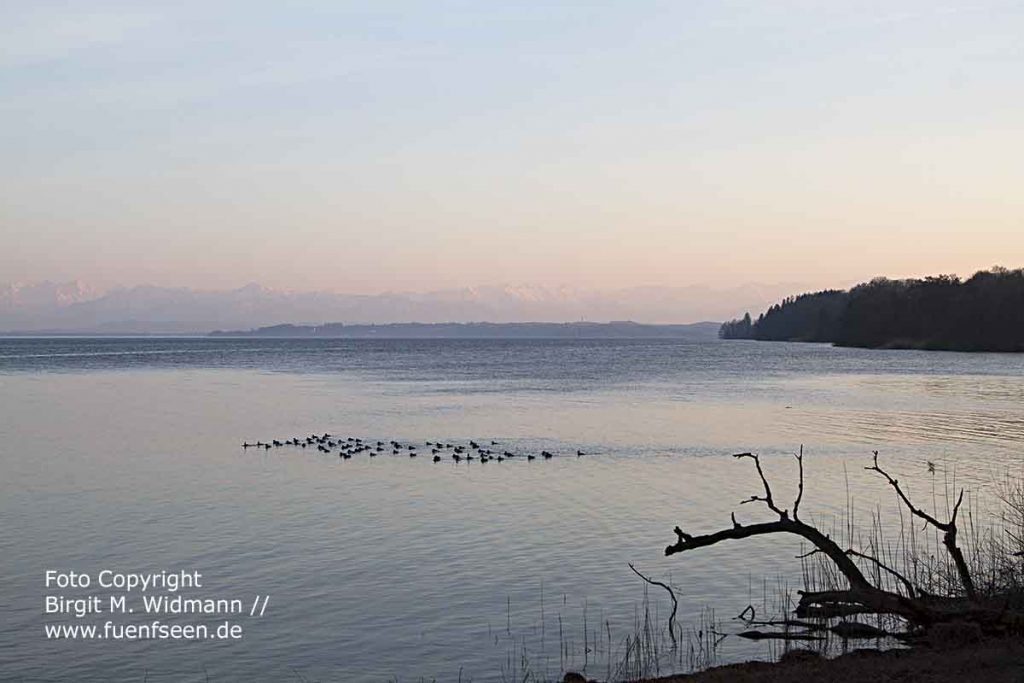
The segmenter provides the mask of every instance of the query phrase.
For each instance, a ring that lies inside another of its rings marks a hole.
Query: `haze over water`
[[[891,491],[861,469],[875,448],[911,491],[928,500],[953,477],[983,498],[997,477],[1022,468],[1024,356],[857,350],[814,345],[735,342],[613,341],[78,339],[0,339],[0,561],[5,579],[0,586],[0,678],[23,680],[241,680],[255,676],[332,681],[501,680],[524,652],[534,673],[556,677],[565,665],[602,677],[606,663],[583,657],[583,621],[619,650],[644,595],[626,563],[676,585],[685,626],[707,605],[726,621],[762,595],[762,579],[779,576],[799,588],[799,542],[781,538],[726,544],[669,558],[662,555],[676,524],[695,534],[725,527],[733,510],[742,522],[770,518],[763,510],[737,503],[760,489],[752,469],[727,456],[748,449],[762,454],[778,500],[795,496],[795,450],[804,444],[808,477],[803,514],[827,525],[845,509],[847,484],[862,522],[879,504],[885,520],[899,519]],[[108,566],[130,571],[193,569],[203,572],[209,594],[270,594],[266,617],[245,621],[245,638],[235,642],[60,642],[43,638],[42,577],[49,567],[97,571]],[[466,463],[390,455],[343,460],[308,449],[242,450],[241,442],[323,433],[416,444],[473,439],[525,454],[553,450],[554,460]],[[765,648],[729,637],[720,648],[723,662],[767,655]],[[650,593],[660,620],[668,614],[665,595]],[[559,624],[572,656],[560,652]]]

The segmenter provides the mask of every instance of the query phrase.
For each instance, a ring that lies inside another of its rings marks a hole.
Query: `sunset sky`
[[[536,2],[35,2],[13,0],[0,8],[0,281],[81,279],[101,285],[145,283],[224,289],[255,281],[271,287],[349,292],[414,291],[507,282],[599,288],[791,281],[840,286],[879,275],[966,274],[995,264],[1024,266],[1024,7],[1018,2]]]

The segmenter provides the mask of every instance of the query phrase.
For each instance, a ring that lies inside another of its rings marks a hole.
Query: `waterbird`
[[[532,454],[528,454],[526,458],[530,461],[532,461],[536,459],[536,456]]]
[[[438,455],[434,455],[433,460],[434,463],[437,463],[441,461],[441,457]]]
[[[577,450],[577,457],[581,457],[582,456],[586,454],[581,450]]]

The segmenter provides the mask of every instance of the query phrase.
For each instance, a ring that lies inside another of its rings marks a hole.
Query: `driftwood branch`
[[[664,588],[668,593],[674,606],[668,620],[669,633],[673,646],[674,650],[677,645],[675,632],[676,626],[676,618],[678,607],[678,602],[675,594],[672,588],[668,585],[662,582],[649,578],[636,569],[632,562],[627,565],[636,575],[649,584]]]
[[[765,494],[753,496],[743,502],[762,501],[778,518],[772,521],[741,525],[731,514],[731,526],[711,533],[696,535],[675,527],[676,542],[664,549],[666,556],[686,552],[728,541],[780,533],[794,534],[809,542],[814,549],[800,557],[822,554],[836,567],[849,584],[844,588],[821,591],[802,591],[795,612],[798,619],[830,619],[862,614],[886,614],[898,616],[918,629],[936,623],[967,619],[992,630],[1018,632],[1024,629],[1024,615],[978,603],[967,565],[956,543],[956,518],[964,497],[962,490],[948,522],[943,522],[914,506],[897,481],[878,466],[877,452],[872,467],[865,468],[883,475],[913,514],[944,532],[944,542],[958,569],[966,598],[931,595],[916,588],[910,580],[875,557],[852,549],[842,549],[827,535],[797,518],[803,495],[803,449],[796,455],[800,476],[800,483],[792,515],[777,506],[758,456],[751,453],[735,454],[736,459],[752,459]],[[890,591],[871,584],[856,560],[870,563],[897,580],[906,593]],[[748,619],[746,610],[738,617],[752,624],[757,623],[752,609]],[[759,634],[752,637],[773,637]]]
[[[964,489],[961,490],[948,522],[943,522],[914,505],[900,486],[898,481],[878,465],[878,451],[873,451],[873,464],[865,469],[879,474],[884,477],[910,512],[943,532],[943,544],[952,558],[966,596],[971,600],[976,600],[976,593],[972,577],[963,554],[957,543],[957,532],[956,520],[964,495]]]
[[[678,525],[674,530],[678,541],[665,549],[666,556],[716,544],[725,540],[735,540],[775,533],[789,533],[800,536],[829,557],[846,578],[852,587],[869,587],[870,583],[855,563],[834,541],[814,527],[789,516],[786,511],[778,508],[774,501],[769,484],[761,467],[759,457],[751,453],[741,453],[733,456],[737,458],[749,458],[753,460],[765,491],[764,497],[753,496],[744,503],[756,500],[765,502],[767,506],[779,516],[778,521],[746,525],[739,524],[736,520],[735,513],[731,516],[733,527],[710,534],[697,536],[686,533]]]
[[[798,520],[798,512],[804,490],[803,450],[803,446],[802,443],[796,456],[799,468],[798,490],[798,494],[793,507],[793,518]]]
[[[916,593],[923,592],[918,589],[904,576],[900,573],[886,565],[876,558],[849,548],[844,552],[849,556],[863,559],[869,561],[880,569],[894,576],[904,587],[909,597],[914,597]],[[807,552],[796,556],[796,559],[806,559],[822,552],[820,548],[814,548]]]
[[[737,636],[743,638],[756,641],[765,640],[804,641],[820,641],[825,640],[825,636],[820,636],[807,633],[791,633],[787,632],[751,630],[738,633]]]
[[[818,623],[808,621],[791,619],[769,620],[758,620],[755,609],[752,605],[748,605],[735,619],[739,620],[749,626],[776,626],[802,628],[809,630],[825,630],[826,627]]]
[[[779,509],[775,504],[769,483],[763,472],[760,461],[759,456],[749,452],[744,452],[732,456],[738,459],[749,458],[753,460],[758,474],[762,482],[765,493],[763,497],[754,495],[740,503],[759,502],[764,502],[768,508],[783,518],[788,517],[787,511]]]
[[[905,576],[883,563],[875,557],[859,552],[851,548],[846,551],[848,555],[861,558],[872,563],[880,569],[888,573],[897,579],[903,585],[907,592],[908,597],[914,598],[918,591],[910,581]]]

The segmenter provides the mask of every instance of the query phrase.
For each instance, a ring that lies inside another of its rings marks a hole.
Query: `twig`
[[[662,582],[649,578],[636,569],[632,562],[627,565],[636,575],[649,584],[659,586],[663,588],[668,592],[673,604],[673,608],[668,620],[669,632],[673,645],[674,650],[677,645],[676,637],[674,631],[676,624],[676,617],[678,606],[678,601],[672,588],[668,585]]]
[[[804,490],[803,450],[803,446],[801,443],[799,452],[796,456],[799,468],[799,472],[798,495],[794,503],[793,510],[793,518],[798,520],[798,511],[802,498]]]
[[[751,502],[763,502],[767,505],[769,509],[777,513],[780,517],[784,518],[788,517],[787,511],[779,509],[775,504],[773,498],[769,483],[764,474],[758,455],[748,452],[733,454],[736,459],[749,458],[753,459],[758,474],[762,482],[765,492],[765,497],[753,495],[748,499],[740,503],[743,504]]]

